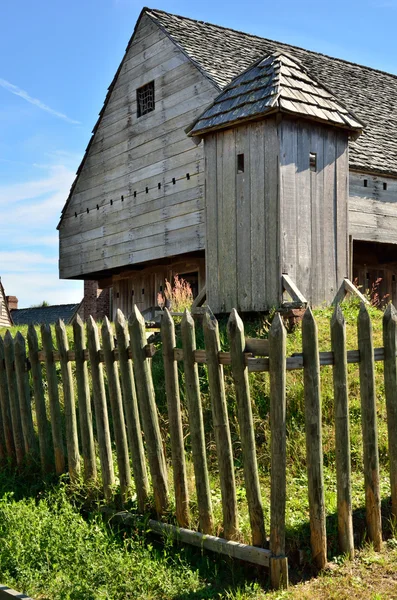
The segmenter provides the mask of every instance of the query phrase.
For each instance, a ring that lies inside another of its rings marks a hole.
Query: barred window
[[[154,110],[155,106],[154,81],[153,81],[137,89],[137,116],[138,118]]]

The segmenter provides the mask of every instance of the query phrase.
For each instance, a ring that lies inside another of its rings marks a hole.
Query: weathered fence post
[[[288,560],[285,554],[285,521],[286,499],[286,332],[279,313],[275,314],[269,333],[269,360],[270,382],[270,419],[271,441],[271,500],[270,533],[270,548],[272,555],[270,562],[270,568],[271,584],[273,588],[288,587]]]
[[[310,306],[305,312],[302,323],[302,342],[304,369],[305,424],[309,503],[311,538],[311,544],[314,561],[318,568],[323,569],[327,563],[326,526],[323,471],[322,432],[322,418],[320,388],[320,371],[317,328]]]
[[[176,506],[176,511],[177,521],[180,527],[188,528],[189,523],[189,506],[188,491],[185,462],[181,412],[177,363],[174,357],[174,349],[176,345],[174,321],[166,307],[162,315],[161,328],[162,348],[167,401],[172,459]]]
[[[363,443],[363,454],[366,508],[366,518],[369,538],[373,543],[375,550],[380,551],[382,543],[381,510],[379,464],[377,426],[375,383],[374,358],[372,331],[372,324],[366,307],[362,302],[358,318],[358,346],[360,354],[360,361],[359,366]]]
[[[79,417],[80,433],[84,466],[84,477],[85,481],[96,480],[97,476],[97,472],[94,441],[92,419],[92,413],[88,374],[87,361],[85,357],[86,343],[85,329],[79,314],[73,323],[77,388]]]
[[[17,332],[14,341],[15,367],[18,394],[19,398],[19,405],[21,417],[21,421],[25,450],[26,455],[34,456],[37,452],[37,442],[33,424],[30,396],[30,390],[27,370],[26,369],[27,364],[26,357],[26,343],[24,338],[20,332]]]
[[[131,476],[127,440],[122,401],[118,369],[114,356],[114,338],[112,329],[109,321],[106,316],[102,325],[102,339],[106,369],[114,432],[121,493],[122,501],[126,500],[131,487]]]
[[[393,305],[389,303],[383,317],[383,334],[384,356],[384,378],[387,414],[388,438],[391,491],[392,505],[392,512],[394,519],[397,519],[397,415],[397,360],[396,356],[397,350],[397,311]]]
[[[12,464],[15,460],[15,448],[14,444],[12,423],[9,400],[8,387],[5,363],[5,355],[3,338],[0,335],[0,399],[2,422],[4,431],[5,445],[8,457]]]
[[[262,547],[266,542],[264,519],[258,471],[254,430],[248,374],[248,369],[246,365],[244,352],[245,344],[244,325],[237,312],[234,308],[230,315],[227,328],[230,348],[232,371],[237,403],[239,425],[243,456],[243,463],[245,484],[252,536],[252,545]]]
[[[338,532],[340,551],[354,558],[354,545],[352,511],[350,441],[348,394],[347,365],[346,334],[345,320],[339,304],[336,304],[331,321],[331,345],[334,363],[333,370],[334,398],[335,432],[336,469],[337,485],[337,498]]]
[[[166,510],[168,503],[167,471],[159,425],[151,371],[150,360],[146,355],[146,341],[145,320],[135,304],[129,320],[130,343],[132,353],[137,395],[141,414],[147,449],[150,470],[152,479],[156,510],[159,516]]]
[[[113,462],[110,433],[103,373],[103,367],[100,358],[100,349],[98,328],[92,316],[90,316],[87,323],[87,334],[90,363],[92,377],[93,395],[98,443],[103,487],[105,496],[109,500],[112,496],[112,487],[115,483]]]
[[[221,349],[220,345],[218,323],[211,311],[208,308],[203,317],[203,325],[206,351],[208,374],[213,420],[214,431],[218,461],[223,514],[223,525],[225,538],[230,540],[236,537],[238,530],[238,519],[233,456],[223,376],[223,367],[219,363],[218,357]]]
[[[68,355],[69,346],[65,326],[62,320],[59,320],[55,327],[58,350],[60,354],[60,358],[62,381],[64,401],[67,452],[68,458],[68,469],[71,480],[78,479],[80,472],[80,461],[75,404],[73,380],[71,364]]]
[[[14,345],[12,336],[10,331],[7,331],[4,338],[4,343],[5,363],[7,378],[8,393],[13,431],[13,436],[15,448],[17,464],[20,465],[23,463],[25,453],[20,410],[18,397],[16,377],[14,367]]]
[[[132,461],[138,507],[139,511],[143,514],[147,501],[149,488],[141,429],[132,363],[128,356],[129,338],[126,321],[122,312],[118,309],[116,315],[115,323],[119,360],[124,407],[127,426],[127,431]]]
[[[203,533],[211,535],[213,530],[213,521],[210,489],[207,466],[205,442],[204,428],[198,372],[198,367],[194,357],[194,352],[196,349],[195,328],[194,321],[189,311],[185,310],[181,325],[186,393],[189,420],[192,451],[197,497],[197,501],[199,514],[199,525],[200,529]]]
[[[45,361],[50,411],[53,443],[55,459],[55,468],[57,476],[65,472],[65,453],[62,432],[62,421],[59,401],[58,382],[55,364],[53,354],[54,349],[53,345],[52,334],[50,326],[41,324],[41,335],[43,348],[45,355]]]
[[[38,356],[38,338],[34,325],[30,324],[28,328],[27,339],[28,343],[29,355],[35,405],[36,418],[39,442],[41,467],[43,474],[49,473],[53,468],[53,461],[50,457],[49,449],[51,445],[51,441],[49,425],[46,412],[44,389],[42,377],[41,365]]]

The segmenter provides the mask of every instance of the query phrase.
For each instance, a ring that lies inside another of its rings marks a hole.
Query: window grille
[[[137,89],[137,116],[138,118],[154,110],[155,106],[154,81],[153,81]]]

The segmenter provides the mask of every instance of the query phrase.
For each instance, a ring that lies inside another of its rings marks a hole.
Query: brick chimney
[[[8,305],[9,310],[18,309],[18,298],[15,296],[6,296],[6,300]]]

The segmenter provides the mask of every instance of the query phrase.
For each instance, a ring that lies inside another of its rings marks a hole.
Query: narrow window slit
[[[161,187],[161,182],[159,182],[158,184],[158,188],[160,191]]]
[[[176,179],[174,178],[172,178],[172,184],[175,185],[176,183]]]
[[[385,190],[386,192],[387,188],[387,182],[383,182],[383,190]]]
[[[237,173],[240,174],[240,173],[244,173],[244,154],[238,154],[237,157]]]
[[[315,172],[317,171],[317,154],[311,152],[309,156],[309,159],[310,171]]]
[[[364,185],[364,187],[368,187],[368,180],[366,179],[364,179],[364,183],[363,181]]]
[[[146,194],[149,192],[149,188],[147,187],[145,188]]]

